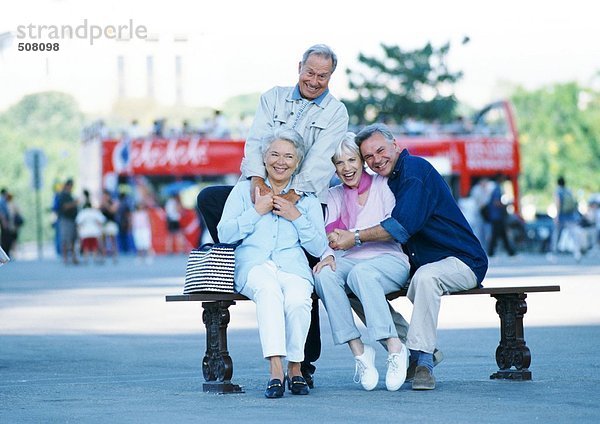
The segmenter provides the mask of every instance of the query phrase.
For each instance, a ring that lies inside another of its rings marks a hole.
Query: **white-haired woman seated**
[[[236,184],[226,202],[222,218],[217,227],[220,241],[230,243],[242,240],[241,245],[236,249],[235,286],[236,290],[256,302],[258,325],[263,354],[270,362],[270,380],[264,395],[269,398],[283,397],[284,392],[284,374],[282,358],[287,357],[287,382],[292,394],[309,394],[309,389],[300,371],[300,364],[304,357],[304,346],[310,325],[313,285],[313,277],[303,248],[313,256],[320,257],[327,247],[322,208],[315,195],[305,195],[295,204],[280,196],[289,190],[291,178],[301,165],[305,152],[302,137],[295,130],[286,129],[277,131],[263,142],[262,150],[267,176],[266,183],[273,191],[262,195],[257,187],[252,201],[250,181],[241,181]]]
[[[387,184],[387,178],[365,172],[359,149],[355,143],[353,134],[349,132],[337,148],[332,160],[342,184],[330,188],[327,205],[326,231],[331,242],[336,236],[335,229],[355,231],[355,246],[346,251],[334,251],[330,249],[322,255],[322,259],[314,268],[316,289],[327,310],[335,344],[348,343],[356,362],[355,381],[361,383],[364,389],[373,390],[378,383],[379,375],[375,365],[375,349],[360,340],[361,335],[354,322],[348,295],[353,292],[362,304],[366,319],[366,325],[372,339],[386,343],[388,352],[388,365],[386,377],[386,388],[391,391],[398,390],[405,380],[408,356],[407,350],[399,338],[386,299],[385,294],[401,289],[406,283],[409,273],[409,262],[400,245],[394,241],[361,243],[359,230],[373,226],[389,217],[395,205],[395,198]]]

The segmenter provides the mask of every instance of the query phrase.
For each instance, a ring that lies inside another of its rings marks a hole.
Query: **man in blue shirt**
[[[417,390],[430,390],[435,388],[435,379],[433,375],[433,353],[436,345],[437,327],[441,296],[445,294],[479,287],[487,271],[488,261],[485,252],[459,208],[442,176],[424,159],[410,155],[407,150],[399,147],[389,129],[383,124],[372,124],[358,133],[355,140],[365,161],[374,172],[389,178],[388,184],[397,199],[391,216],[376,226],[353,233],[336,229],[336,235],[330,237],[330,246],[335,249],[348,249],[358,243],[393,239],[403,244],[411,263],[411,280],[408,291],[408,296],[414,306],[406,344],[411,354],[408,376],[414,371],[412,389]]]

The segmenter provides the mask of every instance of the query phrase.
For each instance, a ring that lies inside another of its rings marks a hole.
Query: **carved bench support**
[[[525,342],[523,324],[523,317],[527,310],[527,305],[526,300],[527,294],[523,293],[515,293],[511,294],[491,294],[496,300],[496,311],[500,318],[500,330],[501,338],[498,346],[496,350],[496,360],[499,370],[490,376],[491,379],[531,380],[532,376],[529,368],[531,361],[531,353]]]
[[[218,301],[214,302],[202,302],[203,312],[203,320],[206,330],[206,352],[202,362],[202,369],[204,377],[206,381],[203,385],[203,391],[222,394],[229,393],[243,393],[243,388],[231,382],[233,374],[233,363],[228,351],[227,342],[227,329],[230,319],[229,306],[234,305],[236,301]]]

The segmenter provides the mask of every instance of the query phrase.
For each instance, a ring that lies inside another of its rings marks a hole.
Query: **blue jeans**
[[[354,339],[360,338],[360,333],[354,322],[348,294],[353,292],[361,302],[363,306],[366,318],[366,324],[371,338],[375,340],[382,340],[398,336],[385,296],[388,293],[399,290],[406,285],[409,272],[408,264],[395,256],[387,254],[368,259],[354,259],[340,258],[336,260],[336,272],[328,266],[315,275],[315,288],[327,311],[335,344],[342,344]]]

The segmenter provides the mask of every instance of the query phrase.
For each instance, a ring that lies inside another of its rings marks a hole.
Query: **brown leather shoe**
[[[405,381],[409,382],[413,380],[415,375],[417,364],[416,362],[411,362],[407,370],[406,380]],[[436,366],[444,360],[444,356],[442,352],[436,348],[433,353],[433,363],[434,367]]]
[[[435,389],[435,378],[428,368],[423,366],[417,366],[412,384],[412,390],[431,390]]]

